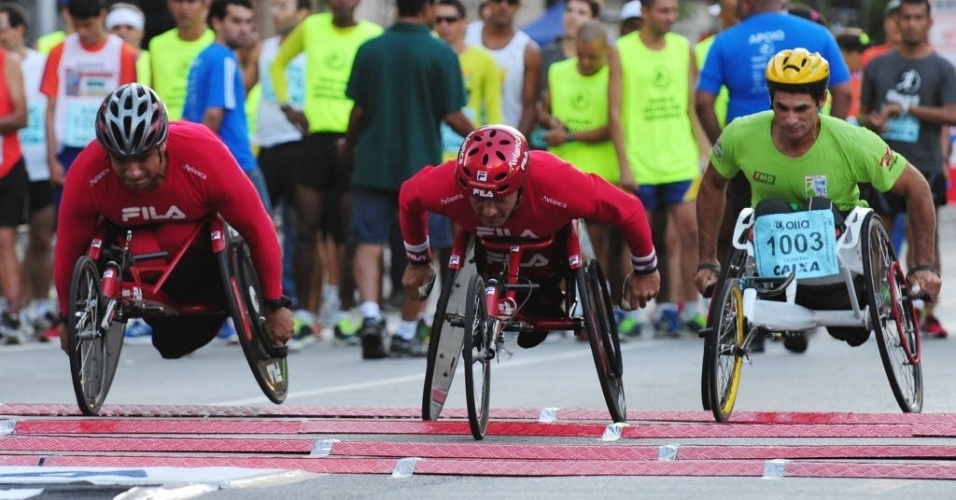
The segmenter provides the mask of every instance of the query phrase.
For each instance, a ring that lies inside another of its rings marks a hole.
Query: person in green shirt
[[[935,301],[942,283],[935,262],[936,217],[929,185],[918,170],[871,131],[819,113],[825,101],[829,75],[829,64],[821,55],[800,48],[778,52],[768,63],[765,77],[770,94],[771,110],[736,119],[724,129],[713,147],[709,165],[702,179],[697,200],[699,247],[699,263],[695,281],[701,292],[716,283],[719,273],[719,265],[716,254],[717,232],[724,208],[724,191],[730,179],[742,171],[752,187],[751,204],[759,217],[764,206],[781,205],[805,207],[810,199],[823,197],[830,200],[839,215],[866,204],[860,197],[858,184],[865,182],[884,192],[892,190],[906,199],[908,220],[913,229],[914,239],[912,249],[917,265],[910,272],[908,280]],[[841,336],[842,329],[830,329],[830,334],[855,346],[865,342],[870,333],[861,331],[859,336]]]
[[[65,30],[60,30],[54,31],[39,37],[36,44],[36,50],[46,57],[53,48],[64,40],[66,36],[74,31],[72,19],[68,11],[69,0],[59,0],[59,14],[64,23]]]
[[[151,72],[152,88],[166,104],[170,120],[181,120],[186,95],[188,75],[192,63],[200,52],[214,42],[216,36],[206,23],[206,16],[210,0],[167,0],[167,5],[176,22],[176,27],[152,38],[148,48],[152,65]]]

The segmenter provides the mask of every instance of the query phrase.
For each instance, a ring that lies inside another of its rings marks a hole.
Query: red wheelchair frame
[[[169,258],[169,252],[164,251],[133,255],[129,247],[134,230],[127,230],[123,248],[109,243],[109,230],[103,226],[98,229],[87,251],[76,263],[71,284],[67,318],[68,346],[74,390],[80,410],[87,415],[97,414],[107,395],[113,379],[122,347],[126,321],[133,318],[217,314],[228,314],[233,318],[245,356],[261,389],[270,400],[277,404],[284,401],[288,389],[287,349],[273,347],[265,333],[259,284],[247,245],[241,236],[216,216],[198,223],[180,248],[175,251],[169,261],[161,264],[148,264],[143,262]],[[223,304],[186,304],[177,302],[162,289],[186,253],[204,231],[208,231],[212,251],[219,261],[225,300]]]
[[[549,330],[568,330],[587,333],[605,399],[612,419],[617,422],[626,421],[626,405],[623,388],[620,344],[606,280],[595,257],[583,221],[576,221],[549,238],[534,240],[513,238],[479,237],[463,230],[458,233],[451,254],[432,328],[423,398],[423,420],[435,420],[440,415],[460,357],[465,363],[466,399],[471,430],[475,439],[483,439],[487,427],[491,363],[504,349],[505,334]],[[565,272],[564,314],[560,317],[532,317],[521,309],[542,286],[521,273],[522,256],[548,248],[567,270],[547,266],[543,274]],[[497,252],[505,258],[499,272],[477,261],[476,254]],[[580,307],[581,315],[573,315],[576,302]],[[519,292],[529,295],[519,304]]]

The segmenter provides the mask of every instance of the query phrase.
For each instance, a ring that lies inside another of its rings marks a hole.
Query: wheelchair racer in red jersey
[[[434,278],[427,232],[427,212],[448,216],[464,230],[479,236],[499,236],[534,239],[546,238],[564,229],[575,219],[595,220],[620,227],[630,250],[633,269],[625,281],[624,298],[630,305],[643,307],[658,294],[660,286],[656,255],[644,207],[638,199],[595,175],[586,174],[554,155],[544,151],[530,151],[525,137],[514,128],[503,125],[487,125],[474,131],[464,139],[457,158],[436,166],[425,167],[403,184],[399,195],[400,223],[409,262],[403,277],[403,285],[409,297],[417,295],[419,288]],[[543,309],[534,302],[547,301],[549,291],[558,292],[559,280],[542,286],[538,297],[532,296],[528,305],[532,311]],[[519,334],[518,345],[525,348],[532,347],[543,341],[548,332],[535,332],[531,335]]]
[[[96,116],[96,139],[81,152],[67,174],[59,213],[54,262],[54,277],[61,314],[66,312],[74,263],[84,254],[102,223],[115,235],[133,229],[130,247],[134,255],[163,250],[172,253],[187,243],[198,224],[203,224],[217,214],[240,233],[250,247],[252,260],[260,279],[266,312],[265,328],[269,337],[277,347],[287,342],[293,330],[292,315],[281,292],[281,253],[274,227],[254,188],[223,143],[210,130],[200,124],[169,122],[165,106],[151,88],[134,83],[119,87],[105,98]],[[185,304],[224,303],[226,299],[217,261],[207,238],[199,237],[193,242],[162,288],[172,299]],[[152,343],[164,358],[178,358],[200,348],[214,338],[227,315],[160,317],[146,319],[153,329]],[[65,329],[61,329],[61,344],[65,338]]]

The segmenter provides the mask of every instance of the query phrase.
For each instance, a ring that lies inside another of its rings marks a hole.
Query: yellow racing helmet
[[[772,90],[822,92],[827,88],[830,74],[828,61],[816,52],[812,53],[803,48],[781,50],[767,64],[765,75],[768,87]]]

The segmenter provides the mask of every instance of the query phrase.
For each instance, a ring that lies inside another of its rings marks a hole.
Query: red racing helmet
[[[486,125],[473,131],[464,139],[459,152],[456,168],[456,177],[459,183],[470,195],[489,198],[506,196],[516,191],[523,186],[527,177],[529,165],[529,151],[527,141],[521,132],[509,126],[503,125]]]

